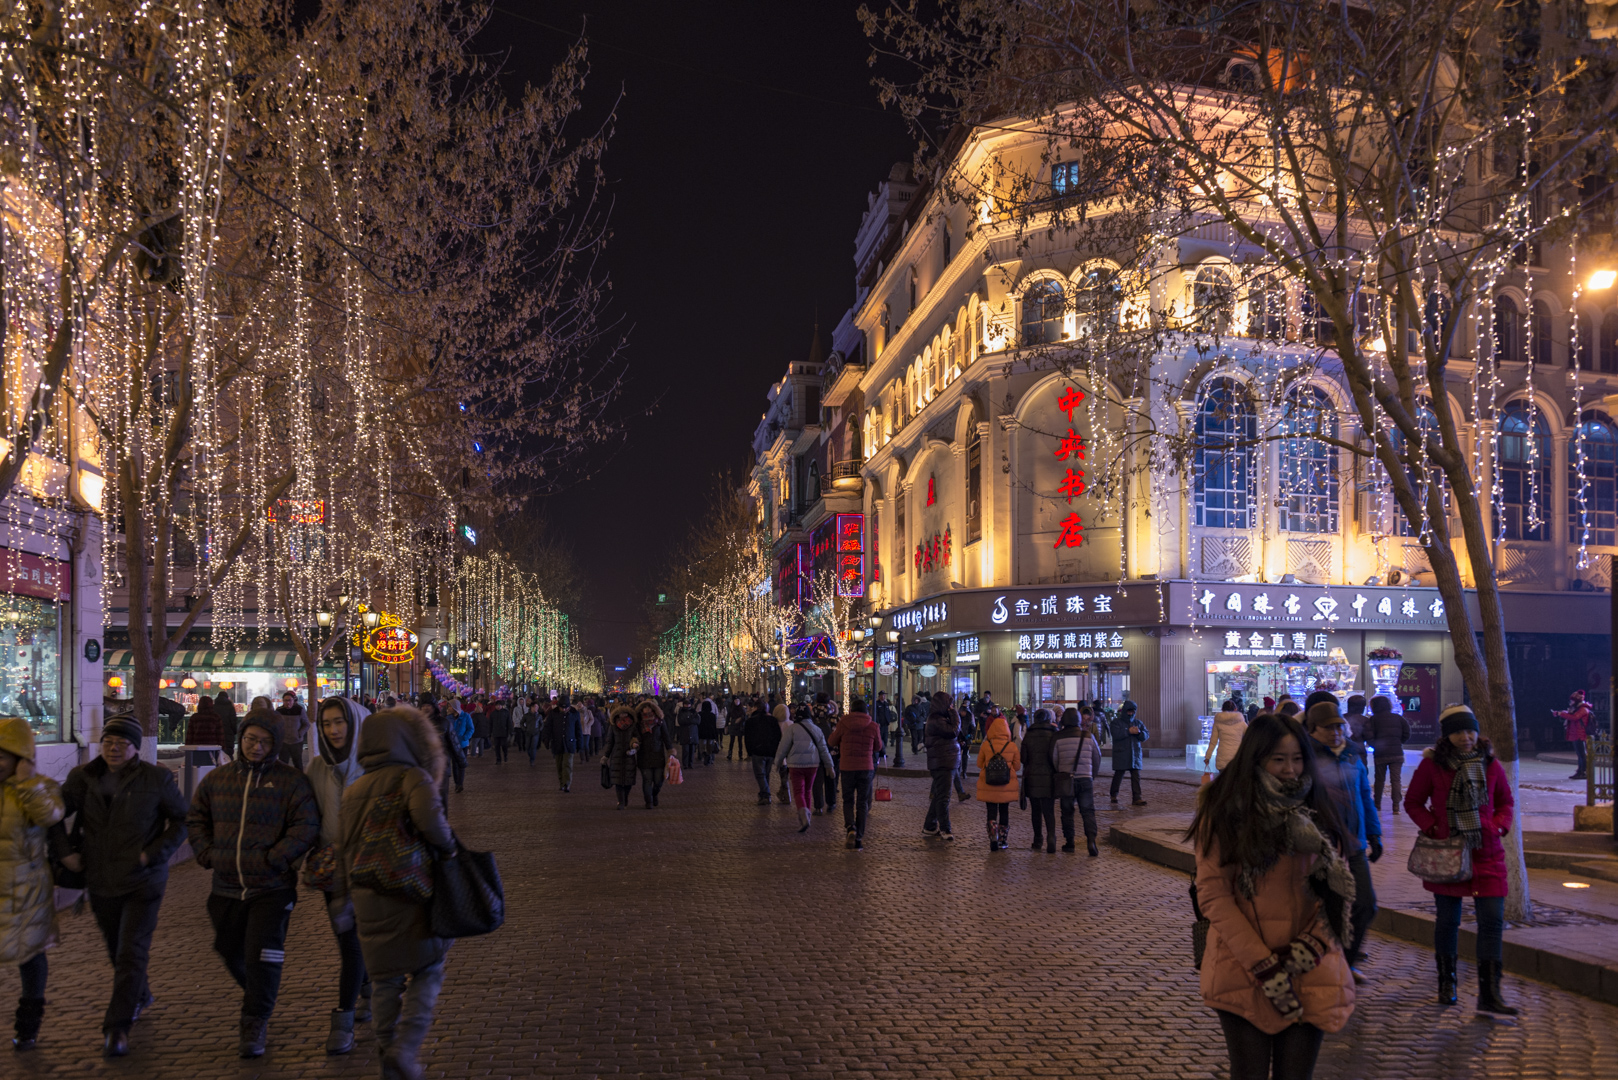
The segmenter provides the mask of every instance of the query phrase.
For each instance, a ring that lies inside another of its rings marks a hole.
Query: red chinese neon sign
[[[838,591],[841,596],[853,598],[863,596],[865,591],[864,565],[864,515],[859,513],[837,514],[835,520]]]
[[[1087,460],[1084,440],[1076,435],[1074,428],[1070,426],[1065,437],[1059,439],[1054,455],[1057,460],[1068,462],[1066,473],[1058,487],[1058,496],[1066,499],[1070,506],[1074,497],[1085,492],[1084,470],[1072,468],[1075,462]],[[1083,543],[1082,518],[1072,510],[1061,523],[1059,534],[1052,548],[1077,547]],[[1058,399],[1057,407],[1067,415],[1069,423],[1073,424],[1073,412],[1084,399],[1085,393],[1069,385]]]

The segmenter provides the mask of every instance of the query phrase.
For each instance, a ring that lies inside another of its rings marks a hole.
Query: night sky
[[[587,479],[535,506],[570,541],[589,580],[593,610],[582,626],[586,651],[621,665],[632,648],[648,573],[684,535],[718,472],[744,476],[766,393],[790,360],[806,356],[817,311],[824,341],[853,298],[853,240],[867,198],[895,161],[909,159],[913,145],[896,113],[880,109],[867,60],[871,49],[854,16],[857,0],[795,5],[705,1],[700,4],[500,1],[479,43],[485,52],[508,50],[507,69],[537,85],[587,19],[591,68],[585,118],[596,123],[622,92],[614,138],[604,162],[614,203],[606,264],[614,282],[613,309],[630,328],[628,394],[621,405],[628,437]]]

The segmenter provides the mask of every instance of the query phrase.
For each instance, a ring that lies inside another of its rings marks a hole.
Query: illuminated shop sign
[[[899,630],[925,630],[935,625],[947,622],[949,617],[949,601],[938,601],[918,605],[895,614],[892,618],[893,628]]]
[[[955,659],[957,663],[978,661],[980,657],[980,639],[976,636],[958,638],[955,643]]]
[[[1236,630],[1225,631],[1222,656],[1235,658],[1274,659],[1289,653],[1319,654],[1323,656],[1330,651],[1328,633],[1257,631],[1249,633]]]
[[[323,525],[327,523],[326,504],[324,500],[314,499],[295,499],[283,498],[270,505],[267,510],[268,521],[275,524],[314,525]]]
[[[1335,587],[1213,583],[1177,583],[1171,587],[1171,621],[1179,622],[1188,618],[1197,623],[1293,624],[1334,628],[1356,627],[1448,629],[1445,603],[1435,590],[1340,586]]]
[[[897,671],[897,650],[893,648],[883,648],[878,651],[877,667],[878,673],[884,676],[891,676]]]
[[[55,601],[67,601],[71,592],[71,576],[69,563],[10,549],[0,549],[0,592]]]
[[[1098,660],[1129,659],[1129,650],[1125,648],[1122,633],[1114,632],[1070,632],[1021,634],[1017,637],[1015,658],[1019,660]]]
[[[859,513],[836,514],[836,567],[839,595],[851,598],[863,596],[865,591],[864,572],[864,515]]]
[[[379,623],[376,627],[356,630],[353,635],[353,644],[361,649],[366,658],[374,662],[386,664],[403,664],[413,660],[418,637],[403,626],[398,616],[390,613],[379,613]]]

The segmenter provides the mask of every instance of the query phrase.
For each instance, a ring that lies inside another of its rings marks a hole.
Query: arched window
[[[1196,269],[1193,290],[1193,316],[1195,328],[1203,332],[1224,335],[1229,334],[1233,325],[1235,292],[1230,272],[1225,266],[1203,264]]]
[[[1389,501],[1394,503],[1396,522],[1395,535],[1411,537],[1420,536],[1423,530],[1421,526],[1428,512],[1427,497],[1430,484],[1444,484],[1442,473],[1422,455],[1423,467],[1420,475],[1412,466],[1406,465],[1406,476],[1422,509],[1422,518],[1415,522],[1408,520],[1390,494]],[[1436,414],[1425,400],[1418,404],[1416,422],[1425,439],[1436,441],[1442,439]],[[1406,441],[1403,431],[1394,428],[1390,437],[1395,453],[1402,458],[1406,456]],[[1444,505],[1447,509],[1447,488],[1444,492]]]
[[[1593,417],[1582,421],[1569,445],[1568,494],[1569,541],[1575,544],[1611,546],[1618,542],[1618,432],[1605,417]]]
[[[1550,307],[1544,300],[1537,300],[1532,303],[1532,340],[1533,360],[1536,365],[1551,365],[1553,361],[1553,344],[1554,318]]]
[[[1311,385],[1294,389],[1288,394],[1282,414],[1278,494],[1281,501],[1281,528],[1288,532],[1329,533],[1338,531],[1339,497],[1339,479],[1337,465],[1337,447],[1326,441],[1338,438],[1338,418],[1334,407],[1324,391]]]
[[[975,410],[967,433],[966,448],[966,516],[967,531],[966,542],[970,543],[980,538],[982,534],[982,446]]]
[[[1603,373],[1618,373],[1618,310],[1607,312],[1601,324],[1599,341],[1600,369]]]
[[[1275,274],[1263,274],[1254,279],[1248,289],[1247,314],[1247,336],[1276,341],[1284,339],[1286,327],[1287,293],[1280,277]]]
[[[1243,387],[1231,379],[1216,379],[1208,385],[1196,412],[1195,433],[1194,497],[1197,525],[1216,528],[1246,529],[1252,526],[1255,497],[1257,414]]]
[[[867,410],[862,427],[862,458],[868,460],[874,453],[877,447],[877,415],[875,410]]]
[[[1118,272],[1111,267],[1098,266],[1085,273],[1079,280],[1077,300],[1077,336],[1082,337],[1107,333],[1118,327],[1122,308],[1122,288]]]
[[[1585,370],[1596,370],[1596,329],[1600,321],[1600,316],[1587,309],[1575,309],[1576,332],[1571,335],[1569,355],[1569,366]]]
[[[1061,340],[1066,306],[1065,292],[1061,283],[1048,279],[1032,283],[1024,293],[1022,303],[1022,336],[1024,345],[1048,344]]]
[[[1493,336],[1497,361],[1504,363],[1519,363],[1524,360],[1523,341],[1523,321],[1522,312],[1514,299],[1505,293],[1496,296],[1494,304]]]
[[[1500,532],[1505,539],[1543,541],[1549,539],[1549,508],[1551,481],[1551,451],[1547,426],[1538,411],[1521,402],[1510,404],[1503,412],[1499,424],[1498,461],[1501,521]]]
[[[923,365],[923,401],[930,401],[935,394],[939,385],[937,351],[935,347],[930,347],[924,352]]]

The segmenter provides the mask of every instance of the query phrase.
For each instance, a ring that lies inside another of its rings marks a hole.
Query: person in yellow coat
[[[1007,721],[998,708],[993,708],[977,759],[979,768],[975,797],[987,805],[987,827],[991,852],[1005,849],[1009,826],[1009,805],[1019,799],[1018,774],[1021,766],[1019,746],[1010,734]]]
[[[58,942],[53,880],[47,856],[46,831],[64,817],[64,801],[58,783],[35,772],[35,747],[33,731],[21,717],[0,718],[0,964],[17,965],[21,978],[21,992],[15,1018],[14,1047],[21,1052],[35,1046],[44,1015],[47,968],[46,951]]]

